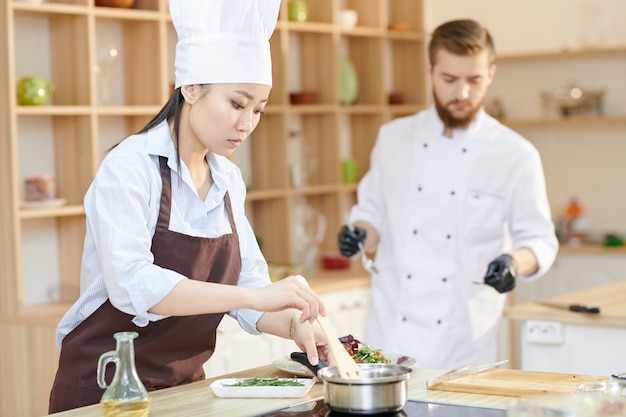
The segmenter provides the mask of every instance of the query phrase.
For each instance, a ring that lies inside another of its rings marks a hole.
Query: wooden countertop
[[[321,294],[329,292],[338,291],[362,287],[368,287],[370,284],[370,276],[362,267],[359,263],[353,261],[351,267],[346,269],[326,270],[319,268],[316,273],[306,277],[309,284],[317,293]]]
[[[217,398],[209,387],[210,383],[215,380],[228,377],[291,377],[292,375],[270,365],[209,379],[181,386],[151,392],[152,404],[149,417],[212,416],[247,417],[265,413],[299,403],[323,397],[323,386],[321,382],[314,385],[307,396],[297,399],[237,399]],[[426,390],[426,379],[440,374],[444,371],[431,369],[415,369],[409,381],[409,399],[448,403],[480,406],[505,409],[511,401],[510,397]],[[100,404],[54,414],[57,417],[102,417]]]
[[[619,255],[623,256],[626,255],[626,246],[614,247],[605,247],[600,243],[585,243],[575,246],[562,243],[559,247],[558,254],[561,255]]]
[[[580,304],[600,307],[600,314],[594,314],[578,313],[542,305],[534,302],[509,306],[504,310],[504,316],[513,320],[537,319],[542,320],[554,320],[569,323],[589,325],[615,326],[626,327],[626,280],[601,286],[543,299],[549,301],[570,304]]]

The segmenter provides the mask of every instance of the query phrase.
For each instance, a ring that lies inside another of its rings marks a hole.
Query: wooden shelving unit
[[[1,370],[0,411],[2,415],[45,415],[50,388],[59,357],[53,340],[58,319],[78,296],[80,262],[85,231],[82,199],[107,148],[144,125],[171,95],[175,34],[169,16],[167,0],[137,0],[132,10],[97,7],[94,0],[51,0],[38,4],[7,0],[0,7],[0,27],[5,41],[0,42],[0,109],[0,279],[0,366]],[[336,251],[336,232],[343,222],[343,215],[355,201],[356,185],[342,183],[341,163],[346,157],[358,160],[361,176],[368,168],[369,154],[381,124],[397,116],[414,113],[427,105],[424,0],[308,0],[309,20],[303,23],[287,21],[287,2],[283,0],[277,29],[271,39],[274,71],[274,85],[268,107],[259,126],[248,141],[250,158],[243,167],[251,177],[247,211],[268,262],[286,264],[294,263],[294,208],[301,199],[326,218],[327,228],[320,251]],[[66,206],[24,210],[21,205],[24,176],[47,166],[56,179],[58,197],[66,199]],[[95,71],[101,35],[109,30],[119,37],[120,59],[110,78],[110,104],[102,104],[101,93],[102,80]],[[55,94],[47,105],[34,107],[17,105],[15,85],[21,76],[43,75],[55,85]],[[289,134],[297,124],[315,163],[304,185],[295,187],[290,179]],[[340,105],[339,56],[348,56],[358,75],[358,100],[352,105]],[[291,105],[288,94],[299,89],[318,91],[318,102],[310,105]],[[339,11],[344,8],[356,9],[360,17],[357,26],[348,30],[339,26]],[[399,105],[388,105],[390,91],[403,91],[406,101]],[[51,285],[48,299],[30,296],[29,291]],[[396,33],[387,28],[393,23],[403,23],[408,30]]]

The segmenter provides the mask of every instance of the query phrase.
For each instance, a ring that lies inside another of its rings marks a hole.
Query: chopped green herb
[[[239,380],[234,384],[228,385],[224,385],[231,387],[241,387],[264,386],[301,386],[305,385],[298,381],[296,377],[292,378],[279,378],[275,377],[271,378],[260,378],[257,377],[253,378],[248,378]]]

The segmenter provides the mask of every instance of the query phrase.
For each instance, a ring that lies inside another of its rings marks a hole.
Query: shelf
[[[159,112],[162,106],[152,106],[146,105],[144,106],[138,105],[136,106],[101,106],[97,108],[97,114],[101,116],[153,116]]]
[[[58,207],[38,208],[22,208],[20,211],[20,219],[34,219],[58,217],[73,216],[80,216],[85,214],[84,207],[81,205],[67,205]]]
[[[427,108],[428,107],[424,105],[410,104],[401,104],[399,105],[393,105],[388,108],[388,111],[395,117],[403,115],[409,115],[414,114],[418,112]]]
[[[52,105],[44,105],[40,106],[16,106],[16,114],[19,116],[61,116],[88,115],[94,111],[90,106]]]
[[[71,303],[54,303],[43,305],[22,307],[16,319],[17,322],[38,324],[41,325],[47,323],[54,325],[56,327],[60,319],[71,306]]]
[[[339,32],[341,36],[350,37],[363,37],[380,38],[384,36],[385,32],[380,29],[376,28],[367,27],[361,26],[357,26],[350,29],[340,29]]]
[[[517,61],[539,60],[585,57],[613,55],[621,55],[626,54],[626,46],[619,47],[596,48],[573,50],[549,51],[542,51],[522,53],[506,54],[508,53],[497,54],[496,59],[496,63],[500,62]]]
[[[385,37],[390,40],[401,40],[420,41],[424,41],[425,37],[423,33],[410,31],[393,31],[389,30],[391,31],[386,32]]]
[[[626,116],[570,116],[572,117],[557,119],[534,119],[522,120],[506,119],[502,120],[502,123],[512,128],[554,127],[577,127],[586,126],[590,127],[601,126],[626,124]]]
[[[94,15],[98,18],[103,18],[127,20],[157,21],[161,20],[162,12],[146,10],[128,9],[121,9],[110,7],[95,7]]]
[[[290,114],[333,114],[337,112],[338,106],[337,104],[299,104],[297,105],[292,105],[287,109],[285,111]]]
[[[325,34],[332,34],[334,31],[334,26],[329,23],[305,22],[293,22],[289,21],[279,26],[293,33],[298,33]]]
[[[54,14],[64,14],[85,15],[89,12],[86,6],[69,4],[45,2],[40,4],[22,2],[18,2],[13,0],[5,0],[11,4],[11,6],[16,13],[45,14],[43,13]]]

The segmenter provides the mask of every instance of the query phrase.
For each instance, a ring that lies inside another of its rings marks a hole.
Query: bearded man
[[[488,31],[474,20],[454,20],[436,27],[429,44],[429,75],[432,82],[434,104],[414,115],[396,119],[382,126],[371,155],[370,169],[358,184],[357,204],[351,208],[350,221],[355,227],[342,227],[337,238],[343,256],[355,255],[363,243],[366,252],[374,253],[378,271],[371,279],[372,299],[367,332],[361,339],[383,350],[415,357],[420,367],[447,369],[481,360],[496,361],[498,351],[497,334],[507,292],[514,289],[516,281],[531,281],[543,275],[553,264],[558,246],[546,191],[544,175],[539,153],[530,142],[485,113],[483,103],[496,72],[494,43]]]

